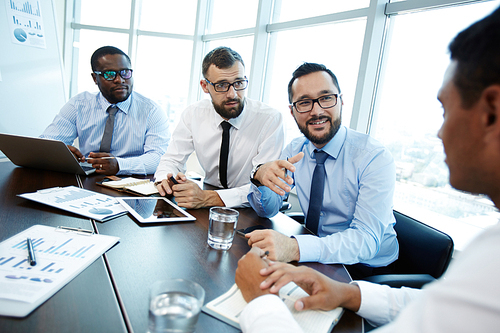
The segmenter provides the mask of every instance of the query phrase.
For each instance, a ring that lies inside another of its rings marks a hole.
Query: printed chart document
[[[94,234],[90,231],[74,231],[70,228],[36,225],[0,243],[0,315],[19,317],[23,317],[27,315],[59,290],[92,263],[101,255],[119,241],[118,237]],[[31,267],[28,260],[27,237],[31,238],[37,264]]]
[[[279,296],[288,308],[304,332],[316,333],[329,332],[331,331],[343,314],[343,308],[340,307],[330,311],[312,310],[296,311],[294,308],[294,302],[298,299],[309,295],[305,291],[292,281],[280,289]],[[235,327],[241,329],[239,325],[239,317],[244,308],[247,304],[235,283],[229,291],[203,306],[202,310],[206,313]]]
[[[65,210],[103,222],[116,217],[126,214],[127,210],[122,206],[118,202],[114,197],[72,186],[66,187],[58,187],[39,190],[37,192],[21,194],[18,196],[31,200]]]

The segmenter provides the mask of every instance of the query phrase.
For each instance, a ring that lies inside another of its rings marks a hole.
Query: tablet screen
[[[116,198],[140,223],[151,223],[189,221],[193,221],[196,219],[183,209],[179,207],[169,200],[165,198],[153,197],[131,197],[123,198]]]

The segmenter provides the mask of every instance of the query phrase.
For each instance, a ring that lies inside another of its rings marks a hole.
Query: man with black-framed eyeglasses
[[[284,132],[281,112],[260,102],[245,97],[248,81],[243,60],[238,53],[227,47],[218,47],[205,56],[202,65],[203,78],[199,82],[204,92],[210,95],[210,99],[204,99],[188,107],[182,114],[178,126],[173,132],[172,141],[155,174],[155,179],[160,195],[173,194],[178,205],[187,208],[196,208],[217,206],[240,207],[248,206],[247,194],[250,187],[249,172],[257,165],[279,157],[284,144]],[[194,152],[205,174],[204,183],[220,189],[214,190],[203,190],[195,183],[186,179],[186,160]]]
[[[252,188],[248,197],[250,203],[260,217],[271,217],[278,213],[284,197],[295,185],[300,205],[304,213],[306,227],[315,234],[289,237],[272,230],[255,231],[246,235],[249,245],[258,247],[269,252],[269,259],[286,262],[295,261],[307,262],[344,263],[353,278],[360,278],[375,274],[390,273],[392,269],[391,263],[398,258],[398,244],[393,226],[395,222],[392,209],[395,184],[395,165],[391,154],[385,147],[369,136],[341,126],[342,97],[336,76],[322,64],[305,63],[296,69],[288,87],[291,114],[304,136],[294,139],[282,152],[280,159],[257,167],[252,173]]]
[[[165,152],[170,140],[169,126],[166,114],[155,102],[133,91],[133,72],[130,59],[125,53],[116,47],[106,46],[96,49],[91,58],[92,78],[99,89],[99,93],[84,92],[75,96],[66,104],[40,137],[64,141],[79,161],[91,163],[98,173],[107,175],[122,174],[153,174],[158,165],[161,157]],[[78,138],[79,148],[73,147],[73,141]]]

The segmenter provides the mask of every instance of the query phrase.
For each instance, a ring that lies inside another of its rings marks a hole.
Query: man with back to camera
[[[206,54],[202,64],[203,79],[199,82],[203,91],[209,94],[211,99],[204,99],[188,107],[182,114],[166,153],[162,158],[155,175],[157,187],[161,195],[173,194],[178,205],[187,208],[196,208],[216,206],[239,207],[248,206],[247,196],[250,184],[249,174],[253,167],[264,162],[278,157],[284,145],[284,132],[281,113],[265,104],[245,97],[245,91],[248,85],[248,80],[245,74],[244,62],[238,53],[227,47],[219,47]],[[223,189],[217,190],[203,190],[195,183],[185,178],[186,160],[194,151],[205,173],[204,183]],[[171,181],[175,175],[176,185]]]
[[[252,176],[254,184],[248,197],[251,205],[260,217],[271,217],[278,213],[285,193],[291,190],[291,184],[295,184],[300,205],[305,216],[306,227],[315,234],[289,237],[272,230],[255,231],[246,235],[249,244],[270,252],[269,259],[281,261],[313,261],[348,264],[347,269],[354,279],[376,274],[390,273],[392,269],[390,265],[398,256],[398,244],[394,230],[393,199],[395,184],[395,165],[391,154],[385,147],[369,136],[341,126],[342,97],[336,76],[322,64],[304,63],[295,70],[288,86],[290,111],[303,135],[293,140],[284,150],[278,160],[256,167]],[[318,171],[323,172],[322,178]]]
[[[308,267],[296,267],[282,263],[270,263],[260,258],[262,250],[254,248],[240,260],[236,274],[236,282],[249,304],[241,314],[240,321],[243,332],[302,332],[283,303],[276,296],[264,294],[275,293],[290,281],[294,281],[311,295],[295,302],[295,310],[316,309],[329,310],[340,306],[353,311],[376,325],[385,325],[375,332],[423,332],[427,333],[448,332],[497,332],[500,325],[500,288],[497,281],[500,270],[500,224],[496,223],[481,233],[453,260],[445,274],[438,280],[425,286],[422,290],[407,288],[396,289],[363,281],[356,281],[350,284],[337,282]],[[500,6],[490,15],[472,25],[457,35],[449,46],[451,62],[447,70],[438,97],[444,110],[444,120],[438,135],[443,143],[450,175],[450,184],[458,190],[487,195],[500,209],[500,43]]]
[[[62,109],[40,137],[64,141],[79,161],[91,163],[98,173],[107,175],[122,174],[152,174],[156,169],[161,157],[165,152],[170,139],[169,127],[166,115],[155,102],[133,91],[133,79],[130,59],[125,53],[116,47],[105,46],[96,50],[91,57],[92,77],[101,92],[97,93],[83,92],[73,97]],[[71,145],[77,137],[79,141],[79,149]]]

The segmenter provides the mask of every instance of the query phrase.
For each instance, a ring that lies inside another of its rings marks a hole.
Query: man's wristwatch
[[[259,181],[254,178],[254,176],[257,171],[263,164],[259,164],[253,168],[251,172],[250,179],[251,183],[258,187],[263,186]]]

